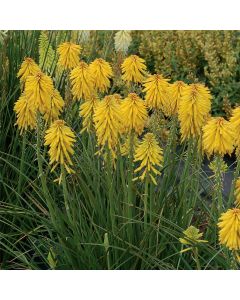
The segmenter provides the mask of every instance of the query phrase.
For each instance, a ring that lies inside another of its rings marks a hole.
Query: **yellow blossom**
[[[83,118],[83,122],[82,124],[83,130],[82,128],[81,133],[85,131],[85,130],[89,131],[92,125],[93,121],[93,116],[95,112],[96,108],[100,102],[99,99],[96,94],[93,94],[93,95],[80,105],[80,110],[79,115]]]
[[[122,72],[123,73],[122,78],[124,81],[131,82],[140,83],[144,80],[145,76],[146,70],[145,60],[141,58],[136,55],[131,55],[124,60],[121,66]]]
[[[172,84],[169,84],[168,91],[168,97],[166,97],[169,101],[169,105],[167,105],[167,112],[164,113],[168,116],[175,115],[178,113],[179,105],[184,88],[187,86],[183,81],[177,81]]]
[[[93,78],[89,70],[89,66],[85,62],[81,61],[78,66],[71,71],[70,77],[72,88],[72,93],[74,97],[74,99],[85,99],[90,97],[93,90],[94,83]]]
[[[219,229],[219,240],[220,244],[224,245],[230,249],[231,250],[240,250],[240,209],[238,208],[234,208],[232,209],[228,209],[227,212],[221,214],[221,216],[219,219],[218,225]]]
[[[139,161],[141,162],[139,167],[135,169],[134,173],[141,172],[142,172],[142,175],[138,177],[140,180],[144,180],[146,176],[149,176],[152,181],[155,185],[157,184],[156,179],[153,177],[160,174],[160,171],[156,167],[160,168],[162,167],[163,157],[163,152],[161,148],[155,138],[154,134],[150,133],[146,133],[142,141],[140,142],[136,148],[134,158],[134,162],[138,162]]]
[[[75,135],[71,128],[65,125],[65,121],[61,120],[57,120],[52,123],[50,127],[46,132],[45,137],[45,141],[44,145],[50,147],[48,152],[50,157],[50,165],[53,165],[52,172],[59,164],[65,167],[68,173],[72,173],[75,172],[70,168],[73,164],[71,158],[72,155],[74,154],[73,145],[76,141]]]
[[[240,148],[240,107],[235,108],[232,112],[232,117],[230,119],[230,123],[231,123],[235,133],[235,144],[238,149]]]
[[[101,92],[106,92],[110,86],[110,78],[112,78],[113,74],[112,68],[108,62],[101,58],[97,58],[99,59],[95,59],[89,66],[89,69],[92,76],[93,77],[94,85],[97,90]]]
[[[120,106],[113,95],[106,96],[97,106],[93,118],[95,125],[96,133],[99,147],[102,149],[106,144],[111,151],[113,155],[114,154],[116,146],[118,142],[119,133],[121,126],[122,119],[121,118]]]
[[[116,94],[111,95],[115,98],[115,99],[118,104],[121,104],[122,102],[122,100],[121,95],[116,93]]]
[[[32,76],[28,76],[26,81],[25,88],[26,97],[29,99],[30,105],[32,105],[36,107],[36,109],[43,113],[50,110],[51,106],[51,98],[53,94],[54,89],[52,79],[48,76],[41,72],[38,72],[38,73]]]
[[[221,117],[213,117],[215,118],[211,118],[203,128],[203,149],[206,153],[209,156],[213,154],[215,154],[224,155],[228,153],[229,155],[233,152],[234,148],[234,132],[232,126],[230,122]]]
[[[122,117],[124,121],[123,125],[125,133],[126,132],[130,132],[133,130],[139,135],[142,133],[148,117],[147,110],[144,102],[138,95],[134,93],[130,93],[122,102],[121,105],[121,109]]]
[[[80,45],[77,45],[73,43],[69,42],[65,42],[58,46],[57,51],[59,55],[59,57],[58,64],[66,69],[71,69],[77,67],[78,64],[80,59],[79,57],[80,55],[81,49]]]
[[[50,123],[58,119],[62,111],[63,111],[64,101],[61,96],[59,92],[55,89],[53,92],[51,99],[50,108],[50,109],[46,111],[44,115],[44,119],[48,122],[50,122]]]
[[[212,97],[208,89],[204,85],[200,84],[191,84],[183,89],[182,94],[181,100],[179,106],[179,113],[178,115],[180,123],[180,128],[182,141],[183,141],[192,137],[197,137],[200,135],[202,127],[205,123],[211,108],[211,99]]]
[[[17,75],[17,77],[20,77],[20,81],[23,82],[25,82],[28,76],[34,75],[39,72],[41,71],[39,67],[32,58],[28,57],[24,59],[23,63],[22,63],[19,71]]]
[[[235,205],[238,207],[240,207],[240,177],[236,180],[235,185],[235,189],[234,193],[235,199]]]
[[[169,82],[169,79],[165,79],[161,74],[156,74],[149,76],[144,82],[143,86],[144,86],[143,92],[147,93],[146,94],[145,96],[146,104],[150,109],[161,109],[165,112],[168,108],[169,102],[167,98],[168,96],[167,89],[169,85],[168,80]]]
[[[16,126],[17,124],[20,130],[20,134],[22,134],[23,130],[27,130],[28,128],[28,126],[31,130],[36,128],[36,110],[34,106],[30,104],[28,99],[25,94],[22,94],[15,104],[14,107],[14,111],[16,112],[17,116]]]

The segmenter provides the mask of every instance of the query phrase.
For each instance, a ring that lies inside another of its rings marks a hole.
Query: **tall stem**
[[[115,226],[116,228],[115,221],[115,206],[113,194],[112,169],[112,164],[111,166],[112,159],[111,154],[109,149],[107,149],[107,174],[108,192],[108,196],[110,213],[111,223],[113,233],[115,233]]]
[[[216,161],[217,165],[216,176],[216,190],[217,208],[218,214],[220,214],[222,212],[223,208],[223,195],[222,197],[223,181],[222,172],[221,170],[222,160],[221,156],[218,155]]]
[[[223,210],[223,198],[222,193],[223,185],[222,170],[221,172],[222,159],[220,155],[216,156],[216,170],[214,176],[214,182],[215,180],[214,189],[212,203],[211,210],[211,214],[212,220],[210,220],[210,225],[208,226],[207,233],[207,237],[212,231],[212,237],[210,237],[214,240],[215,238],[215,243],[217,243],[217,232],[216,223],[219,216]]]
[[[127,206],[127,217],[129,222],[131,222],[132,218],[133,197],[133,154],[134,156],[133,149],[133,145],[134,133],[133,130],[130,134],[130,145],[129,162],[128,181],[128,196],[127,201],[128,199]],[[129,238],[131,239],[132,228],[131,223],[128,232]]]
[[[143,199],[144,203],[144,230],[148,229],[147,228],[148,218],[148,194],[149,184],[148,175],[145,181],[144,197],[144,201]]]
[[[200,180],[202,179],[200,178],[201,172],[201,168],[203,156],[202,157],[201,149],[199,152],[198,145],[198,140],[195,140],[193,144],[193,153],[192,162],[193,160],[192,169],[191,184],[191,190],[192,194],[191,201],[192,215],[190,219],[189,217],[189,222],[188,226],[190,226],[192,219],[194,216],[195,207],[196,205],[199,193]]]
[[[63,165],[61,165],[61,171],[62,183],[63,189],[64,203],[67,215],[68,218],[71,223],[72,223],[72,218],[69,205],[69,196],[67,187],[66,178],[66,173]]]
[[[197,270],[201,270],[201,267],[198,255],[198,249],[195,247],[193,247],[194,260],[195,260],[197,268]]]
[[[47,203],[47,204],[51,218],[54,222],[54,211],[49,197],[49,193],[46,182],[46,177],[43,170],[43,161],[41,153],[41,132],[40,115],[38,112],[37,119],[37,152],[38,170],[38,174],[40,179],[44,197]]]
[[[176,140],[177,126],[177,122],[176,117],[173,117],[170,123],[170,132],[166,147],[165,151],[164,152],[164,163],[167,167],[164,173],[163,180],[162,185],[163,183],[163,186],[167,185],[167,184],[171,177],[171,173],[173,172],[174,168],[174,158],[176,151]]]
[[[21,158],[20,167],[20,171],[19,175],[17,191],[18,193],[18,198],[21,193],[21,190],[23,177],[22,175],[24,171],[24,161],[25,157],[26,143],[26,132],[24,132],[23,136],[22,149]]]

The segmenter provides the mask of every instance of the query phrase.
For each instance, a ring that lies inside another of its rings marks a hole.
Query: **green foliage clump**
[[[205,83],[210,89],[214,97],[213,108],[215,114],[222,113],[223,99],[228,99],[232,106],[240,102],[239,94],[240,94],[240,31],[217,31],[145,31],[141,32],[137,35],[137,39],[141,41],[139,47],[139,52],[142,57],[145,58],[152,72],[159,72],[174,80],[183,80],[187,82],[198,81]]]

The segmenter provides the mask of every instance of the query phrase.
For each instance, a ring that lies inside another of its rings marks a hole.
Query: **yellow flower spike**
[[[143,92],[147,93],[146,94],[145,96],[146,104],[150,109],[162,109],[163,111],[167,111],[168,109],[169,102],[167,98],[168,96],[167,90],[169,86],[169,82],[168,84],[169,79],[165,79],[161,74],[155,74],[150,76],[145,80],[143,84],[144,87]]]
[[[234,193],[235,199],[235,205],[238,207],[240,207],[240,177],[236,180],[235,185],[235,189]]]
[[[89,66],[85,62],[81,61],[78,66],[71,71],[70,75],[70,79],[72,87],[72,93],[74,97],[74,99],[79,99],[77,100],[83,99],[85,100],[91,96],[93,89],[94,85],[94,81],[92,76],[89,70]]]
[[[229,155],[233,152],[234,148],[234,132],[232,126],[230,122],[221,117],[213,117],[215,118],[211,118],[203,128],[203,139],[202,141],[203,145],[203,149],[206,153],[209,156],[213,154],[218,154],[222,156],[228,153]]]
[[[74,154],[73,145],[76,141],[75,135],[71,128],[66,125],[64,120],[57,120],[52,123],[50,127],[46,132],[45,137],[45,141],[44,145],[50,147],[48,152],[50,157],[50,165],[53,165],[51,172],[59,165],[61,165],[66,169],[68,173],[75,173],[71,168],[73,164],[71,158],[72,155]]]
[[[32,58],[28,57],[24,59],[23,63],[22,63],[19,71],[17,75],[18,78],[20,78],[20,82],[25,82],[28,76],[32,76],[41,71],[40,68],[35,62]]]
[[[82,133],[87,130],[89,132],[93,124],[93,116],[98,105],[99,105],[100,101],[96,94],[93,94],[93,95],[80,105],[80,110],[79,115],[83,118],[83,122],[82,124],[83,128],[80,133]]]
[[[94,81],[94,86],[97,90],[101,92],[105,92],[109,89],[110,85],[110,78],[114,77],[113,76],[113,73],[112,68],[108,62],[101,58],[97,58],[99,59],[95,59],[89,66],[89,69]]]
[[[145,60],[136,55],[131,55],[124,60],[121,66],[122,72],[123,73],[122,78],[125,81],[129,82],[142,83],[145,77],[146,70],[147,68],[145,64]]]
[[[122,100],[121,95],[117,94],[113,94],[112,96],[113,96],[118,104],[121,104],[122,102]]]
[[[32,105],[36,107],[36,109],[43,113],[50,110],[51,106],[51,98],[53,94],[54,89],[52,79],[48,76],[41,72],[38,72],[38,73],[32,76],[28,76],[25,85],[25,90],[26,96],[31,104]]]
[[[63,99],[60,94],[58,90],[55,89],[53,92],[51,99],[50,110],[47,110],[44,115],[44,118],[46,121],[51,123],[56,120],[60,118],[59,117],[63,110],[64,104],[65,104]]]
[[[16,102],[14,106],[14,111],[16,112],[17,116],[16,126],[17,124],[20,130],[20,134],[22,134],[24,130],[26,130],[29,128],[28,127],[32,130],[36,128],[36,111],[35,106],[34,106],[30,104],[28,99],[25,94],[22,94],[18,100]]]
[[[219,240],[220,244],[224,245],[231,250],[240,250],[240,209],[238,208],[234,208],[232,209],[228,209],[227,212],[222,213],[219,219],[218,225],[219,229]]]
[[[212,97],[208,88],[201,84],[191,84],[188,86],[184,87],[182,91],[182,95],[179,106],[179,110],[178,117],[180,122],[180,126],[181,136],[182,141],[186,140],[192,137],[197,137],[201,134],[201,129],[205,123],[211,108],[211,101]]]
[[[102,150],[104,146],[108,146],[114,156],[116,146],[118,142],[119,134],[122,124],[122,120],[121,115],[120,106],[113,95],[109,95],[104,98],[97,106],[93,118],[95,126],[98,143],[98,145]]]
[[[232,124],[235,134],[235,144],[238,149],[240,148],[240,107],[235,108],[232,112],[232,117],[230,119],[230,123]]]
[[[79,64],[80,58],[79,58],[81,50],[82,50],[81,46],[70,42],[67,42],[60,44],[57,49],[59,56],[58,64],[61,66],[66,69],[71,69],[75,68]]]
[[[167,105],[167,109],[164,113],[168,116],[176,115],[178,112],[180,102],[183,91],[186,86],[187,88],[187,84],[186,84],[182,81],[177,81],[172,84],[169,84],[167,92],[168,92],[168,97],[165,97],[169,100],[169,104]]]
[[[163,159],[163,153],[162,149],[158,144],[153,133],[146,133],[142,141],[140,142],[136,148],[134,158],[134,162],[138,162],[139,161],[141,162],[139,167],[135,169],[134,173],[141,172],[142,172],[142,175],[138,177],[142,181],[148,176],[156,186],[157,183],[156,180],[154,176],[156,175],[160,175],[160,171],[156,167],[160,168],[162,167]]]
[[[121,105],[121,109],[122,117],[124,121],[123,126],[125,132],[130,132],[133,130],[139,135],[142,133],[148,117],[147,110],[144,102],[138,95],[134,93],[130,93],[122,102]]]

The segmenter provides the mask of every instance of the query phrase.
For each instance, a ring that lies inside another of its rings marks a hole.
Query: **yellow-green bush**
[[[143,31],[135,34],[135,40],[140,39],[139,51],[141,56],[147,60],[148,65],[152,68],[152,72],[159,72],[176,80],[182,79],[192,81],[200,81],[206,83],[210,88],[214,96],[213,108],[217,113],[222,107],[223,98],[230,99],[231,104],[234,105],[240,100],[239,96],[240,88],[239,79],[240,63],[240,35],[239,31]]]

